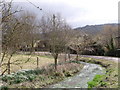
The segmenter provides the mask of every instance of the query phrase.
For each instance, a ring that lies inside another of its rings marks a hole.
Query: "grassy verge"
[[[5,75],[0,79],[3,81],[5,89],[6,88],[8,88],[6,87],[11,88],[38,88],[47,87],[47,86],[52,84],[55,83],[56,83],[68,77],[70,77],[74,75],[78,72],[83,68],[83,65],[81,64],[79,64],[71,62],[65,62],[67,63],[62,63],[58,65],[58,69],[57,72],[55,72],[54,67],[54,65],[50,65],[46,67],[42,68],[44,69],[27,70],[15,73],[16,74],[10,75]]]
[[[81,57],[83,58],[80,58],[80,62],[81,61],[89,63],[99,64],[100,65],[106,69],[106,74],[103,76],[99,76],[100,75],[96,76],[95,77],[93,80],[94,81],[88,82],[90,88],[92,85],[92,87],[96,87],[109,88],[118,88],[118,63],[117,62],[100,59],[97,59],[85,57]],[[96,79],[98,76],[101,77],[101,78],[96,80]]]

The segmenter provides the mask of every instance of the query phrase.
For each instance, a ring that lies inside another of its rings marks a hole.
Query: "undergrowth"
[[[19,71],[19,72],[8,75],[0,76],[0,78],[3,82],[4,84],[5,82],[5,85],[1,87],[18,88],[36,88],[45,87],[52,84],[60,81],[67,77],[71,77],[72,76],[81,70],[83,66],[84,65],[70,62],[65,62],[67,63],[62,63],[58,64],[58,69],[56,72],[54,69],[54,65],[49,65],[48,67],[44,67],[43,69],[25,70]]]

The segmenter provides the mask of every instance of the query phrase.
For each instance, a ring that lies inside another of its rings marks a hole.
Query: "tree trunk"
[[[68,50],[68,56],[69,62],[71,58],[70,54],[70,50]]]
[[[8,74],[10,74],[10,60],[8,60],[8,66],[7,64],[8,70]]]
[[[54,58],[55,62],[55,69],[57,72],[57,62],[58,54],[55,54]]]
[[[12,57],[14,52],[10,55],[10,57],[8,61],[7,66],[8,74],[10,74],[10,67],[11,69],[10,64],[11,64],[10,61]]]
[[[78,62],[78,57],[79,55],[77,50],[77,54],[76,59]]]
[[[68,56],[69,62],[71,58],[70,56],[70,53],[69,51]]]
[[[66,51],[67,53],[67,48],[65,46],[65,63],[67,60],[67,54]]]
[[[65,51],[65,63],[67,60],[67,55]]]
[[[4,52],[1,59],[0,64],[0,68],[1,66],[3,61],[6,53]]]

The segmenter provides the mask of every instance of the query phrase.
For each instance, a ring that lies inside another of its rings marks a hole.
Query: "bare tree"
[[[18,48],[18,44],[19,40],[18,38],[19,36],[18,32],[18,28],[22,26],[21,25],[15,17],[14,14],[21,11],[14,10],[16,11],[12,11],[12,1],[8,3],[4,2],[2,2],[2,11],[1,9],[2,13],[2,22],[1,20],[2,28],[2,52],[1,56],[2,55],[0,63],[0,66],[2,66],[2,63],[6,56],[8,57],[8,61],[7,66],[8,74],[10,74],[10,62],[11,58]]]
[[[106,45],[108,42],[109,44],[109,42],[111,38],[115,38],[117,36],[118,32],[118,27],[117,26],[105,25],[103,29],[99,35],[100,40],[103,45]]]
[[[35,20],[35,15],[29,13],[23,14],[25,13],[19,14],[19,17],[15,15],[17,12],[21,12],[17,10],[15,11],[12,10],[12,2],[8,3],[3,4],[3,8],[4,7],[2,11],[2,52],[1,56],[2,55],[0,63],[0,66],[4,65],[8,65],[7,66],[6,70],[3,71],[4,74],[7,69],[9,75],[10,73],[10,64],[14,64],[14,62],[11,62],[11,59],[14,54],[19,51],[21,47],[22,47],[24,43],[26,47],[27,44],[31,49],[31,53],[33,50],[34,44],[36,40],[36,33],[37,33],[36,31],[37,29],[35,25],[36,25]],[[3,63],[4,59],[5,61],[7,57],[7,63]],[[27,62],[29,60],[28,58]]]
[[[60,15],[56,15],[54,14],[46,18],[42,18],[42,22],[41,23],[43,22],[44,27],[42,29],[44,33],[45,36],[43,37],[45,37],[47,41],[47,45],[49,46],[49,49],[51,53],[54,58],[55,62],[55,70],[57,70],[57,65],[58,61],[57,58],[58,60],[58,55],[63,52],[66,44],[67,36],[65,32],[67,31],[69,26],[66,24],[65,20],[62,19]]]
[[[21,45],[22,43],[24,47],[25,46],[30,49],[30,52],[33,52],[34,50],[34,45],[37,40],[39,40],[39,34],[37,34],[38,32],[37,28],[38,29],[36,25],[36,15],[33,13],[27,12],[25,12],[21,14],[19,18],[20,22],[21,23],[25,26],[22,27],[22,32],[21,30],[22,33],[21,34],[22,38],[21,36],[22,39],[23,37]]]
[[[103,29],[99,35],[99,37],[98,35],[99,39],[98,43],[100,43],[103,47],[106,53],[109,52],[112,54],[113,51],[115,55],[115,53],[114,51],[115,51],[117,47],[116,37],[118,36],[118,26],[117,25],[115,26],[109,25],[105,25]]]
[[[73,50],[75,50],[77,55],[76,56],[76,60],[78,60],[78,57],[80,53],[82,46],[81,47],[82,40],[82,36],[80,31],[73,31],[71,35],[72,35],[71,39],[68,44],[69,47]]]
[[[72,50],[76,51],[77,56],[76,54],[76,60],[78,60],[79,55],[83,53],[81,52],[85,52],[83,51],[88,48],[93,44],[94,44],[95,41],[91,38],[92,37],[87,34],[83,32],[79,31],[77,31],[73,30],[72,35],[71,33],[72,37],[69,42],[69,46]]]

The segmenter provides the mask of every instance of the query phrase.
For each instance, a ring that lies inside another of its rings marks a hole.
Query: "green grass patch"
[[[105,78],[105,75],[96,75],[93,80],[88,82],[87,85],[88,83],[88,88],[93,88],[99,85],[99,86],[103,86],[102,87],[107,85],[107,83],[103,81],[103,78]]]

